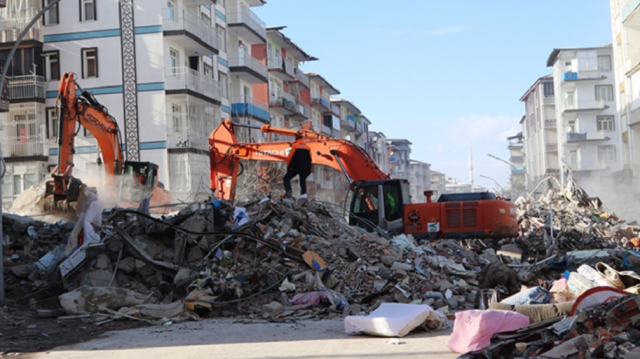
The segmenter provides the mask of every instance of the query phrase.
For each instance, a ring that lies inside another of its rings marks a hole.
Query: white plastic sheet
[[[434,311],[429,305],[422,305],[395,303],[382,303],[378,309],[366,316],[347,316],[344,321],[346,334],[367,334],[376,336],[395,337],[403,337],[416,328],[429,320],[436,322],[438,329],[447,321],[445,314]]]

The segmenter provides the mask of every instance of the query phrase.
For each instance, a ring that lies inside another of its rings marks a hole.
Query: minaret
[[[470,143],[469,145],[469,173],[470,177],[469,180],[472,193],[473,192],[474,184],[473,168],[472,151]]]

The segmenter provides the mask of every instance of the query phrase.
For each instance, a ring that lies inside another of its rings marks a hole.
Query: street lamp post
[[[480,174],[480,178],[481,177],[491,180],[500,188],[504,195],[505,191],[506,192],[502,186],[494,179],[484,175]]]

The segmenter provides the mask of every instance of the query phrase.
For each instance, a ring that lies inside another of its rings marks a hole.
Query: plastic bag
[[[542,304],[549,303],[550,295],[549,291],[541,287],[532,287],[521,291],[503,300],[500,302],[504,304],[517,305]]]
[[[453,332],[449,339],[447,346],[453,351],[460,354],[483,349],[489,347],[491,337],[495,334],[500,332],[516,330],[520,329],[530,324],[530,319],[522,314],[508,311],[490,310],[470,310],[456,313]]]

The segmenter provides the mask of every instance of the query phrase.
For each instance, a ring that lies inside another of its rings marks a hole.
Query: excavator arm
[[[70,203],[76,200],[79,180],[73,178],[72,173],[74,163],[76,127],[80,125],[88,130],[95,138],[102,155],[106,181],[105,185],[115,189],[118,185],[115,178],[124,174],[127,180],[123,187],[128,193],[127,202],[135,202],[147,197],[153,191],[154,197],[151,201],[160,204],[170,203],[170,194],[157,186],[157,165],[147,162],[139,162],[125,161],[117,122],[109,113],[107,108],[99,103],[92,94],[82,89],[75,81],[75,73],[65,73],[61,78],[59,86],[57,101],[57,112],[59,120],[58,155],[58,163],[52,174],[53,180],[48,182],[45,196],[53,195],[54,201],[65,200]]]
[[[389,179],[389,176],[381,171],[365,151],[356,145],[348,141],[329,137],[323,134],[306,130],[295,130],[272,127],[267,124],[261,127],[237,124],[229,120],[224,120],[217,129],[212,132],[209,139],[211,154],[211,167],[210,180],[211,190],[221,199],[234,199],[240,160],[267,161],[283,162],[287,160],[292,143],[287,141],[258,143],[238,143],[234,127],[241,126],[258,129],[264,133],[273,133],[293,136],[298,135],[303,137],[310,149],[313,164],[324,165],[343,172],[352,185],[364,181]]]

